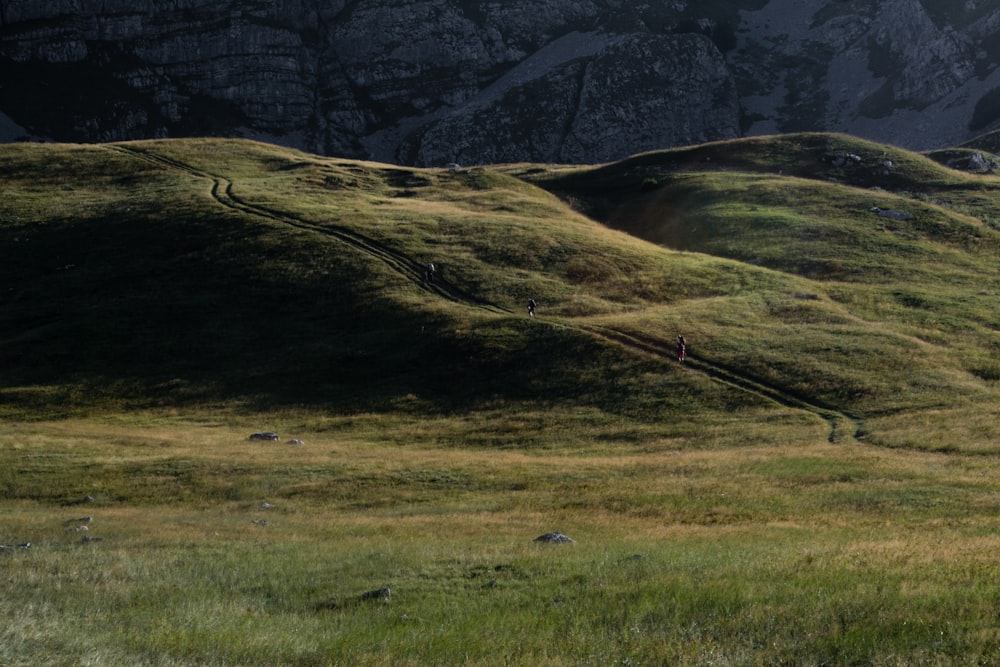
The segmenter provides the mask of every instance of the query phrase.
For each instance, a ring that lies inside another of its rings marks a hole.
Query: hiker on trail
[[[535,315],[536,305],[537,305],[534,299],[529,299],[527,304],[529,316],[533,317]]]
[[[432,282],[436,271],[436,267],[433,263],[429,263],[425,270],[425,278],[428,282]]]
[[[683,363],[685,361],[686,353],[686,343],[685,339],[683,335],[678,335],[676,345],[676,351],[677,357],[679,362]]]

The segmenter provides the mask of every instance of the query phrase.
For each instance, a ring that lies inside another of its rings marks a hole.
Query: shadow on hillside
[[[371,410],[398,405],[402,397],[415,397],[423,410],[459,411],[499,396],[512,400],[552,400],[567,397],[598,396],[610,379],[577,377],[577,361],[590,353],[588,337],[532,325],[524,318],[511,318],[492,331],[455,332],[455,323],[387,300],[386,275],[359,253],[344,253],[337,243],[317,243],[314,237],[229,218],[164,216],[134,211],[90,220],[48,220],[30,230],[30,237],[2,270],[9,288],[2,297],[0,362],[5,370],[0,385],[6,413],[27,416],[63,411],[169,406],[183,409],[209,405],[243,403],[258,411],[294,405],[335,410]]]

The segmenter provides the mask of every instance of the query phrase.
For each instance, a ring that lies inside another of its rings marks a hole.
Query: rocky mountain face
[[[646,150],[747,135],[803,130],[841,131],[917,149],[954,145],[997,126],[1000,116],[1000,8],[995,0],[665,0],[657,3],[611,0],[0,0],[0,138],[98,141],[207,134],[258,138],[318,153],[427,166],[519,161],[598,163]]]

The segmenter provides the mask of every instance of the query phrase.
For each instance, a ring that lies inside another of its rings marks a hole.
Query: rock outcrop
[[[429,165],[453,162],[471,164],[519,161],[530,155],[534,161],[569,163],[593,163],[613,160],[640,151],[738,136],[739,106],[735,86],[720,53],[708,39],[700,35],[661,36],[636,34],[609,39],[598,35],[571,35],[563,40],[604,44],[595,53],[535,68],[539,75],[500,83],[501,91],[489,91],[409,134],[403,144],[402,161]],[[583,49],[569,50],[569,54],[580,54]]]
[[[726,3],[645,3],[615,0],[0,0],[0,137],[90,141],[211,134],[259,138],[319,153],[420,165],[512,161],[603,162],[645,150],[745,135],[800,130],[842,131],[918,149],[957,144],[997,125],[1000,118],[1000,7],[984,0],[945,3],[914,0],[845,3],[837,0],[762,0]]]
[[[915,0],[887,0],[845,3],[828,0],[769,0],[759,10],[742,12],[739,43],[728,58],[738,81],[749,134],[818,129],[845,132],[919,150],[955,145],[997,126],[1000,115],[1000,101],[991,101],[1000,89],[1000,11],[995,2],[972,0],[944,3]]]

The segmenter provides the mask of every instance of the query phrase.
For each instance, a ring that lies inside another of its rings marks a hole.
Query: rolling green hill
[[[552,410],[629,431],[639,440],[724,432],[719,440],[733,443],[762,425],[788,422],[805,437],[937,449],[996,451],[997,433],[990,416],[1000,377],[1000,179],[950,170],[921,155],[840,135],[805,134],[734,141],[638,155],[617,163],[584,167],[516,165],[450,170],[425,170],[321,157],[241,140],[168,140],[91,146],[20,144],[0,146],[0,240],[7,249],[1,269],[0,414],[15,419],[160,407],[278,410],[446,412]],[[691,357],[684,367],[671,357],[677,334],[687,336]],[[428,261],[439,266],[439,277],[428,284],[421,272]],[[539,317],[527,318],[526,299],[539,301]]]
[[[580,167],[522,164],[451,170],[422,170],[319,157],[246,140],[173,140],[87,146],[26,144],[0,146],[0,424],[0,561],[6,586],[0,600],[0,664],[27,665],[881,665],[995,664],[1000,651],[996,621],[999,472],[997,419],[1000,285],[997,176],[949,170],[950,151],[923,156],[839,135],[788,135],[649,153],[611,164]],[[678,333],[691,345],[684,365],[673,356]],[[248,440],[259,429],[280,432],[279,442]],[[422,275],[428,261],[440,267],[433,281]],[[525,312],[528,297],[540,302],[536,318]],[[554,532],[574,542],[539,542]]]

